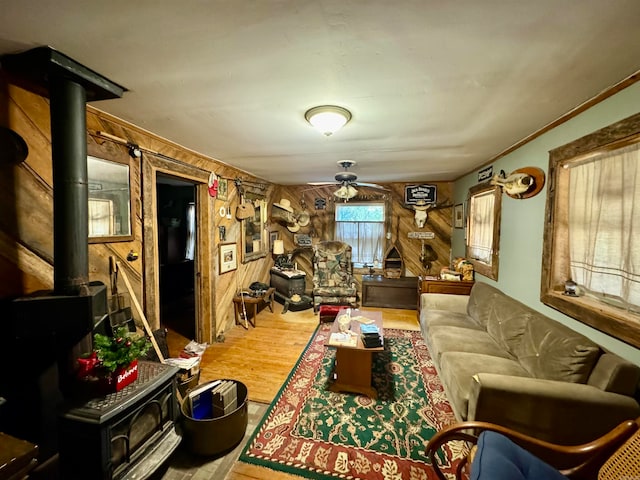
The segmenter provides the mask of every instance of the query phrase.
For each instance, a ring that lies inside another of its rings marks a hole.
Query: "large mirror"
[[[133,241],[132,215],[131,210],[130,172],[129,164],[97,158],[89,155],[87,159],[88,175],[88,205],[89,243],[125,241]]]
[[[264,195],[247,192],[244,197],[246,202],[251,202],[254,206],[255,212],[253,216],[243,220],[242,219],[241,234],[242,262],[245,263],[267,256],[267,243],[265,227],[266,213],[266,204]]]

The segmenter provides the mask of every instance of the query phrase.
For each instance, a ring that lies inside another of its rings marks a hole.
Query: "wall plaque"
[[[311,247],[312,245],[312,240],[309,234],[294,234],[294,242],[297,246],[304,247]]]
[[[408,238],[413,239],[434,239],[435,237],[435,233],[433,232],[419,232],[415,231],[413,232],[408,232]]]
[[[422,185],[405,185],[405,205],[414,205],[421,201],[425,202],[427,204],[436,203],[436,185],[420,184]]]
[[[491,179],[493,176],[493,166],[488,166],[478,172],[478,182],[480,183],[487,180]]]

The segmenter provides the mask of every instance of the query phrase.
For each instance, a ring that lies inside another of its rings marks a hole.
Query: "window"
[[[600,299],[640,313],[640,243],[634,242],[633,238],[640,238],[640,143],[631,146],[598,155],[586,162],[568,163],[569,175],[569,261],[571,278],[584,291]]]
[[[544,260],[541,301],[578,320],[635,346],[640,346],[640,113],[555,150],[550,153],[549,179],[553,182],[547,196],[547,215],[550,220],[545,227]],[[578,296],[564,295],[564,284],[571,279],[578,285]]]
[[[488,184],[481,184],[470,189],[468,200],[468,227],[466,239],[466,256],[474,265],[475,271],[494,280],[498,279],[499,232],[501,208],[501,191],[500,187]]]
[[[366,264],[377,264],[383,259],[385,240],[385,204],[381,202],[351,203],[336,204],[335,217],[336,224],[335,239],[351,245],[352,249],[352,260],[356,266],[360,267]]]

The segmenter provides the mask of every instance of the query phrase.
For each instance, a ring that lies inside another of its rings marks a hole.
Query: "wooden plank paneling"
[[[244,264],[239,261],[237,270],[219,275],[218,247],[220,243],[218,227],[225,226],[227,233],[225,241],[240,243],[240,223],[234,218],[228,219],[218,214],[222,205],[234,212],[238,202],[238,195],[233,180],[239,178],[249,182],[259,180],[248,173],[186,148],[99,110],[87,105],[87,149],[91,154],[105,158],[126,157],[128,153],[125,146],[97,135],[98,130],[143,147],[143,159],[155,152],[162,158],[168,158],[165,171],[172,174],[190,176],[205,187],[209,171],[229,179],[229,198],[224,202],[207,196],[206,189],[197,198],[204,207],[201,238],[207,237],[200,247],[205,249],[200,263],[207,266],[198,272],[198,286],[207,294],[198,297],[200,315],[199,340],[209,342],[234,326],[232,298],[237,291],[247,287],[254,281],[269,282],[269,270],[273,263],[272,255]],[[53,258],[52,176],[48,100],[7,83],[0,91],[0,99],[7,109],[0,113],[10,127],[23,136],[29,147],[29,155],[22,165],[3,165],[0,177],[0,231],[4,236],[3,267],[0,278],[12,284],[11,292],[25,294],[49,280]],[[152,194],[142,182],[142,162],[134,159],[131,164],[134,179],[132,189],[134,241],[128,242],[100,243],[89,245],[89,278],[109,284],[108,257],[115,256],[126,270],[136,296],[157,328],[157,285],[147,285],[146,264],[158,264],[157,252],[143,236],[145,230],[154,232],[154,219],[146,218],[142,207]],[[273,203],[288,197],[296,210],[301,210],[303,199],[311,216],[310,226],[300,228],[300,233],[309,233],[315,241],[333,239],[334,186],[319,187],[309,190],[309,186],[277,186],[264,182],[264,191],[269,207],[268,231],[278,231],[287,251],[294,250],[293,233],[270,217]],[[423,271],[419,263],[421,241],[406,238],[409,232],[417,229],[413,222],[413,210],[403,207],[404,184],[390,184],[387,198],[391,206],[388,229],[404,257],[407,275],[418,275]],[[438,255],[434,271],[449,263],[451,231],[451,208],[430,211],[425,230],[433,231],[436,237],[430,243]],[[311,290],[311,250],[298,251],[295,260],[300,268],[308,272],[306,289]],[[450,200],[451,184],[437,183],[439,204]],[[368,199],[378,198],[381,191],[359,187],[361,195]],[[25,255],[42,260],[24,269],[20,266]],[[326,210],[314,210],[315,197],[326,199]],[[133,263],[125,260],[130,250],[139,253],[139,259]]]

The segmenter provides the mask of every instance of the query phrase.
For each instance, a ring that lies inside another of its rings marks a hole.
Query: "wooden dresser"
[[[445,280],[429,277],[419,277],[418,286],[418,313],[420,310],[420,299],[419,297],[421,293],[435,293],[459,295],[469,295],[472,287],[474,285],[474,281],[457,281]]]

